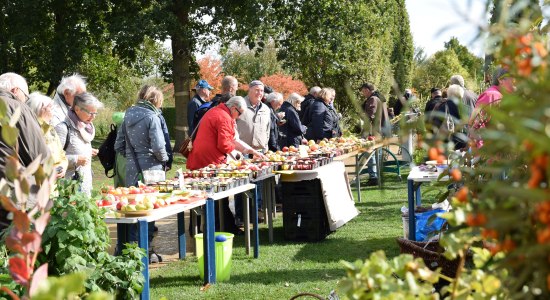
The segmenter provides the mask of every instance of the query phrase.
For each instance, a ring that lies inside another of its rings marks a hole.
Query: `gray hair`
[[[86,90],[86,86],[85,77],[76,73],[70,76],[64,77],[63,77],[56,91],[60,94],[64,94],[65,91],[68,91],[69,94],[74,95],[79,87],[84,91]]]
[[[238,108],[242,110],[246,109],[247,106],[245,101],[243,97],[239,96],[236,96],[232,97],[225,103],[228,108],[234,107]]]
[[[42,108],[47,105],[53,102],[53,100],[49,97],[44,95],[39,92],[34,92],[29,95],[29,99],[26,103],[31,109],[35,114],[38,117],[40,117],[40,113]]]
[[[501,79],[506,75],[508,74],[508,70],[504,68],[499,67],[494,71],[492,79],[492,85],[499,86],[500,82],[498,81]]]
[[[291,105],[296,106],[301,103],[304,99],[304,97],[295,92],[293,93],[291,93],[289,97],[285,100],[291,104]]]
[[[464,94],[464,88],[457,84],[453,84],[447,88],[447,98],[450,99],[460,100],[463,98]]]
[[[75,95],[75,96],[73,104],[73,110],[75,106],[84,107],[89,107],[91,106],[97,108],[95,109],[100,109],[104,107],[103,103],[98,100],[95,96],[90,93],[86,92],[83,93]]]
[[[236,84],[238,85],[238,82],[236,78],[228,75],[223,78],[221,82],[222,89],[222,93],[224,93],[228,92],[231,86],[231,85]]]
[[[269,103],[277,102],[278,103],[283,102],[284,99],[282,94],[277,92],[272,92],[274,93],[269,93],[266,97],[266,102]]]
[[[25,78],[18,74],[12,72],[8,72],[1,75],[0,76],[0,89],[3,89],[7,91],[11,91],[14,88],[18,88],[22,90],[26,93],[28,93],[28,86],[26,81]]]
[[[451,76],[450,80],[450,84],[453,85],[458,85],[464,88],[465,86],[464,78],[460,75],[456,74],[458,75],[455,75]]]
[[[314,86],[310,88],[309,93],[309,94],[313,95],[318,94],[321,90],[322,89],[318,86]]]

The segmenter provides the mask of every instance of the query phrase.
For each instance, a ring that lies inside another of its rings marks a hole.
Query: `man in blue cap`
[[[206,102],[210,101],[210,91],[214,88],[205,80],[200,80],[195,87],[196,93],[194,97],[190,101],[187,108],[187,113],[188,127],[189,129],[188,134],[191,135],[194,129],[193,125],[193,121],[195,113],[200,106]]]

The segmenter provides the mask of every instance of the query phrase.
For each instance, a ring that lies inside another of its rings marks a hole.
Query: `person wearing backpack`
[[[458,85],[451,85],[447,91],[448,98],[441,97],[441,99],[435,103],[434,107],[430,114],[429,122],[427,124],[435,135],[439,135],[446,142],[452,140],[455,144],[455,149],[461,149],[467,145],[467,141],[463,141],[459,139],[459,135],[457,133],[460,122],[460,114],[458,104],[461,100],[464,92],[462,88]]]

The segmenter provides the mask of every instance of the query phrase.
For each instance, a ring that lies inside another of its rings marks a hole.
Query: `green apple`
[[[126,211],[135,211],[137,210],[137,206],[132,204],[127,205],[125,207]]]
[[[147,206],[144,204],[137,204],[135,207],[136,210],[138,211],[147,210]]]

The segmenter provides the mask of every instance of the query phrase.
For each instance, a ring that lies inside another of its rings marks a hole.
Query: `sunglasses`
[[[241,111],[236,107],[234,107],[237,112],[238,112],[238,116],[240,117],[242,115],[243,111]]]
[[[80,109],[86,113],[91,116],[95,116],[94,117],[98,115],[98,112],[91,112],[84,108],[85,107],[79,106],[78,106]]]

